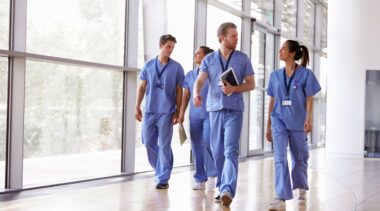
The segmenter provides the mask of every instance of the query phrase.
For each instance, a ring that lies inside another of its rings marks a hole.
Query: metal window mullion
[[[300,40],[304,40],[303,36],[304,34],[304,0],[297,0],[297,12],[296,14],[297,18],[296,23],[297,21],[296,28],[296,37]]]
[[[135,169],[135,152],[136,122],[134,118],[134,108],[136,96],[137,78],[137,72],[124,72],[123,77],[123,117],[122,124],[122,162],[121,171],[124,173],[134,173]],[[125,37],[124,60],[124,67],[137,67],[137,62],[138,42],[136,42],[138,39],[138,24],[139,0],[126,0],[125,19]]]
[[[26,62],[25,57],[10,57],[9,58],[8,105],[7,119],[6,158],[6,175],[5,188],[10,189],[22,189],[23,177],[23,146],[24,136],[25,86]],[[26,39],[27,5],[27,0],[11,0],[10,33],[10,51],[26,52]]]
[[[195,11],[194,38],[194,49],[195,49],[199,46],[204,45],[206,44],[207,32],[207,0],[196,0],[195,3]]]

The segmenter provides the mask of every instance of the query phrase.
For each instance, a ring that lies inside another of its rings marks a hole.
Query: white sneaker
[[[205,182],[200,182],[202,183],[195,183],[193,186],[193,190],[204,190],[206,185],[205,186]]]
[[[282,210],[286,210],[286,205],[285,201],[284,201],[280,199],[276,198],[270,203],[269,208],[269,210],[276,210],[274,211]]]
[[[206,184],[207,188],[207,190],[214,190],[216,187],[215,177],[209,177]]]
[[[299,189],[299,193],[298,202],[300,205],[306,205],[307,202],[306,191],[305,189]]]

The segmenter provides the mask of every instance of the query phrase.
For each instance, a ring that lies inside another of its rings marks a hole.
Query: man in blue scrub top
[[[229,206],[236,192],[238,169],[238,160],[239,142],[242,126],[242,117],[244,106],[242,92],[253,90],[255,86],[253,67],[247,55],[235,49],[238,41],[237,25],[227,22],[220,25],[217,32],[218,38],[221,44],[219,50],[206,56],[201,65],[199,75],[194,87],[194,105],[201,106],[204,101],[201,94],[201,90],[207,78],[209,81],[209,89],[207,99],[207,109],[210,113],[211,141],[211,146],[215,160],[218,175],[217,178],[217,185],[219,192],[215,199],[216,202],[220,202],[225,206]],[[230,67],[235,71],[237,80],[240,85],[232,86],[226,81],[221,81],[220,75]]]
[[[155,171],[156,189],[167,189],[169,186],[168,181],[169,181],[173,165],[173,157],[171,145],[171,141],[173,132],[173,124],[177,124],[182,92],[182,84],[184,77],[184,72],[182,66],[177,62],[170,58],[170,56],[175,46],[176,40],[171,34],[160,36],[160,51],[157,57],[146,62],[140,74],[140,83],[138,87],[135,111],[135,118],[140,122],[143,118],[142,127],[142,141],[145,145],[147,150],[148,158],[150,164]],[[144,110],[144,119],[140,107],[145,93],[146,99]]]
[[[190,112],[189,116],[190,122],[190,134],[192,150],[195,163],[195,173],[194,175],[195,183],[192,190],[204,190],[207,182],[207,189],[211,190],[215,188],[215,178],[217,175],[215,164],[210,145],[210,125],[209,114],[206,110],[206,106],[196,107],[190,102]],[[214,51],[207,46],[200,46],[196,51],[194,57],[194,63],[196,64],[196,68],[188,72],[185,77],[185,81],[183,85],[184,89],[179,118],[179,122],[182,123],[184,119],[186,108],[190,99],[193,100],[193,87],[199,73],[199,67],[205,56]],[[207,99],[208,85],[207,81],[201,92],[202,99]]]
[[[315,76],[311,70],[306,68],[309,61],[309,54],[306,46],[300,45],[297,41],[287,40],[282,46],[279,52],[280,60],[285,61],[285,67],[272,72],[270,78],[267,93],[270,96],[269,111],[266,136],[268,141],[273,142],[275,167],[275,186],[276,198],[270,203],[269,210],[286,210],[286,205],[285,200],[289,200],[293,198],[292,190],[299,189],[299,195],[298,200],[300,205],[306,205],[306,192],[309,188],[307,178],[307,172],[309,153],[307,135],[312,129],[313,97],[321,88]],[[292,160],[292,173],[290,177],[287,159],[287,148],[289,144]],[[298,65],[295,61],[302,59],[301,65]]]

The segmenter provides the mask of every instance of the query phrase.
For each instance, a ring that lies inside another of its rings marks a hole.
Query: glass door
[[[268,109],[269,99],[266,95],[266,86],[270,73],[274,68],[274,35],[267,32],[265,29],[255,26],[255,29],[252,34],[251,39],[251,59],[255,73],[255,79],[256,87],[254,91],[250,92],[249,115],[249,155],[263,154],[265,152],[272,151],[272,147],[270,143],[265,140],[266,122]]]

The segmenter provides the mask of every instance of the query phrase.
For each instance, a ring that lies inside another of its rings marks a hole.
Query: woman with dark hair
[[[207,183],[207,189],[210,190],[215,189],[215,178],[217,173],[213,156],[210,145],[210,123],[209,114],[206,109],[206,106],[196,107],[191,101],[190,106],[190,112],[189,116],[190,122],[190,135],[193,157],[194,157],[195,165],[194,183],[193,190],[204,190]],[[184,119],[186,108],[189,103],[190,99],[193,99],[193,89],[194,83],[198,76],[199,72],[199,67],[204,57],[214,51],[206,46],[200,46],[196,51],[194,57],[195,69],[190,71],[186,74],[183,86],[184,89],[179,117],[179,122],[182,123]],[[201,92],[203,99],[207,99],[208,85],[203,88]]]
[[[289,200],[293,198],[292,190],[299,189],[299,195],[298,199],[300,204],[306,205],[306,192],[309,188],[307,178],[307,172],[309,153],[307,135],[312,129],[313,97],[321,88],[315,76],[311,70],[306,68],[309,61],[309,55],[307,47],[293,40],[287,40],[282,46],[279,51],[279,59],[285,62],[285,67],[272,72],[270,78],[267,93],[270,97],[267,125],[266,137],[269,142],[273,142],[275,167],[275,189],[276,197],[268,208],[271,210],[282,210],[286,209],[285,200]],[[292,173],[290,179],[287,157],[287,150],[288,144],[291,153],[292,163]],[[300,65],[295,62],[301,59]]]

